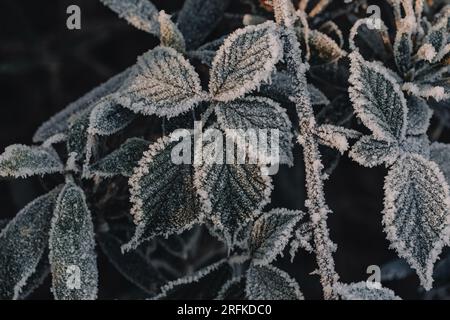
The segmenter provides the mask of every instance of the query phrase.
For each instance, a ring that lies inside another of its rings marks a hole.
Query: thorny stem
[[[275,10],[280,9],[285,11],[276,13],[277,22],[283,26],[281,33],[281,37],[283,41],[285,58],[289,74],[292,79],[294,94],[291,99],[295,104],[299,119],[299,132],[300,130],[299,142],[303,148],[303,154],[305,167],[307,200],[305,204],[309,212],[313,230],[313,235],[316,258],[318,266],[318,272],[323,289],[324,299],[338,299],[333,289],[334,284],[338,281],[339,277],[335,270],[334,260],[332,255],[336,245],[330,239],[327,224],[327,217],[330,210],[326,204],[325,199],[323,183],[323,166],[317,140],[315,134],[317,126],[307,89],[307,83],[305,74],[307,67],[302,61],[300,45],[294,31],[288,24],[290,17],[284,17],[286,12],[285,1],[281,0],[275,0]]]

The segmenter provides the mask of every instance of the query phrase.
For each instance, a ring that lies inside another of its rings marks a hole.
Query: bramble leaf
[[[271,265],[258,266],[252,265],[248,270],[246,274],[246,294],[248,299],[253,300],[303,300],[304,298],[296,281],[285,272]]]
[[[200,84],[200,80],[192,65],[179,53],[172,48],[164,47],[157,47],[138,58],[138,62],[132,75],[122,88],[116,99],[119,104],[136,112],[146,115],[156,115],[161,117],[165,116],[168,118],[174,117],[191,109],[205,98]]]
[[[48,234],[53,211],[59,188],[56,188],[48,193],[32,201],[17,214],[0,233],[0,262],[2,267],[0,269],[0,299],[18,299],[29,280],[36,270],[39,263],[42,259],[48,244]]]
[[[126,141],[117,149],[110,154],[90,166],[89,171],[96,176],[107,177],[112,177],[118,175],[129,177],[133,174],[134,168],[138,166],[138,161],[142,158],[143,154],[149,147],[150,143],[144,139],[136,138],[131,138]]]
[[[450,182],[450,145],[448,144],[440,143],[436,142],[432,144],[431,145],[430,152],[430,156],[431,160],[435,162],[437,164],[444,175],[445,176],[448,183]]]
[[[381,287],[377,287],[372,283],[368,283],[363,281],[361,282],[348,284],[338,283],[335,285],[334,290],[340,295],[341,299],[346,300],[402,300],[390,289]]]
[[[179,52],[184,53],[186,49],[186,46],[184,38],[180,31],[170,18],[170,16],[163,11],[160,11],[158,19],[160,27],[160,40],[162,46],[171,47]]]
[[[291,237],[293,229],[304,215],[304,213],[300,211],[295,211],[284,209],[274,209],[269,212],[264,214],[255,221],[250,237],[250,248],[252,255],[254,265],[266,265],[272,262],[278,254],[281,254]]]
[[[209,89],[211,94],[215,100],[226,102],[238,98],[260,86],[261,82],[268,80],[275,68],[275,64],[279,61],[282,55],[282,47],[277,32],[277,28],[274,22],[268,22],[255,26],[250,26],[237,30],[226,39],[214,58],[210,75]]]
[[[450,220],[449,209],[450,203],[448,186],[444,176],[436,164],[416,154],[410,154],[403,157],[393,165],[385,179],[385,193],[383,222],[388,239],[391,243],[391,247],[395,249],[401,257],[405,259],[417,273],[424,288],[430,290],[433,281],[432,277],[433,267],[450,233]]]
[[[91,214],[87,206],[84,191],[72,182],[68,182],[61,191],[58,197],[51,226],[49,244],[50,249],[49,258],[52,275],[52,291],[56,300],[91,300],[96,299],[97,295],[98,271],[97,272],[94,232]]]
[[[92,135],[96,135],[107,136],[114,134],[123,129],[131,123],[136,117],[136,115],[132,111],[121,106],[114,102],[112,98],[107,97],[98,103],[94,108],[90,114],[88,133]]]
[[[349,81],[351,85],[349,89],[350,96],[355,110],[358,116],[367,128],[371,129],[375,138],[383,140],[392,140],[397,141],[402,140],[405,136],[407,121],[407,110],[406,101],[399,85],[387,69],[376,63],[365,61],[358,52],[354,52],[350,55],[351,61],[351,75]]]
[[[398,145],[396,142],[392,142],[380,140],[377,139],[372,136],[363,136],[360,140],[355,143],[349,153],[349,155],[352,159],[358,163],[363,166],[369,167],[373,167],[378,166],[382,164],[386,164],[388,166],[395,162],[399,154],[400,150]]]
[[[433,112],[426,102],[422,99],[414,96],[410,96],[407,98],[408,114],[408,121],[407,134],[413,135],[417,135],[424,134],[427,132]]]
[[[57,154],[51,149],[43,148],[45,147],[17,145],[12,145],[6,148],[4,153],[0,155],[0,176],[5,177],[24,178],[35,175],[40,175],[56,173],[61,173],[64,169],[62,164]]]

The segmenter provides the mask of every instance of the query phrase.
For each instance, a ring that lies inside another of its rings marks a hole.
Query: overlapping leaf
[[[363,281],[357,283],[345,284],[339,283],[335,285],[334,289],[339,295],[343,300],[402,300],[390,289],[379,286],[380,287],[376,287],[373,283],[368,283]]]
[[[93,135],[97,135],[108,136],[114,134],[123,129],[127,126],[135,119],[136,115],[130,110],[123,107],[119,105],[111,98],[105,98],[96,105],[90,114],[89,125],[88,132]]]
[[[354,144],[349,154],[352,159],[361,165],[368,167],[372,167],[377,166],[383,164],[390,165],[394,163],[398,156],[400,151],[398,144],[394,142],[379,140],[371,136],[364,136]]]
[[[86,199],[83,191],[72,182],[68,182],[61,191],[58,197],[53,217],[49,240],[50,248],[49,260],[51,265],[52,279],[52,291],[56,300],[89,300],[96,299],[97,295],[98,271],[97,272],[95,245],[93,225],[91,215],[86,203]]]
[[[436,164],[418,155],[405,155],[401,160],[396,162],[389,172],[385,180],[385,194],[383,223],[392,247],[398,252],[399,256],[405,259],[418,274],[422,285],[427,289],[431,289],[433,266],[448,238],[450,231],[450,219],[449,210],[450,202],[447,182]]]
[[[170,15],[168,15],[163,11],[161,11],[158,18],[159,23],[160,27],[160,37],[161,45],[165,46],[170,47],[182,53],[186,51],[186,46],[184,38],[180,31],[170,18]]]
[[[0,233],[0,299],[18,299],[22,291],[35,271],[38,265],[42,259],[48,243],[48,234],[53,211],[59,189],[57,188],[31,202],[18,213]]]

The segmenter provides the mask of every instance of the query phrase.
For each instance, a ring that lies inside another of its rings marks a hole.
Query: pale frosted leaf
[[[159,31],[158,24],[158,9],[154,6],[150,0],[99,0],[122,18],[132,25],[138,29],[142,30],[155,35],[158,35]]]
[[[222,17],[230,2],[230,0],[186,0],[177,18],[178,27],[184,36],[186,40],[187,47],[190,49],[195,49],[200,46],[207,37],[215,28],[220,22]]]
[[[180,142],[176,141],[171,142],[170,138],[165,137],[152,144],[143,156],[129,181],[132,207],[131,212],[137,225],[135,234],[130,242],[122,247],[125,251],[136,247],[144,240],[160,235],[166,236],[184,231],[191,228],[202,220],[198,199],[194,186],[194,167],[190,164],[174,164],[172,157],[173,148]]]
[[[156,294],[158,287],[162,284],[163,280],[153,266],[140,251],[136,250],[126,253],[122,253],[121,246],[124,244],[122,240],[110,232],[106,232],[104,233],[100,233],[98,237],[99,246],[110,262],[126,279],[148,294],[152,295]]]
[[[390,142],[376,139],[371,136],[364,136],[354,144],[349,154],[352,159],[358,163],[363,166],[370,167],[378,166],[382,164],[390,165],[395,162],[399,154],[399,145],[395,142]]]
[[[324,124],[317,128],[316,134],[318,138],[320,143],[334,149],[338,150],[342,154],[349,148],[348,139],[354,139],[358,138],[362,135],[357,131],[338,126],[328,124]]]
[[[246,274],[246,294],[248,299],[253,300],[303,300],[304,298],[296,281],[284,271],[281,270],[271,265],[259,266],[253,265],[248,270]]]
[[[437,101],[444,101],[450,98],[450,92],[445,86],[425,84],[415,83],[410,82],[406,82],[402,85],[402,89],[408,92],[408,93],[417,97],[421,97],[427,99],[431,98]]]
[[[381,266],[381,281],[387,281],[402,280],[409,276],[413,274],[414,272],[409,265],[404,259],[396,259]]]
[[[199,77],[191,64],[179,53],[172,48],[164,47],[157,47],[138,58],[138,63],[132,75],[127,83],[122,87],[117,100],[119,104],[132,110],[137,113],[148,115],[166,116],[168,118],[176,116],[191,109],[204,98]]]
[[[230,101],[242,96],[246,93],[258,88],[263,81],[269,80],[271,75],[275,68],[275,64],[279,61],[282,55],[281,44],[277,32],[277,26],[272,22],[268,22],[255,26],[250,26],[237,30],[227,38],[215,56],[210,74],[209,90],[215,100],[224,101]]]
[[[390,289],[378,286],[370,282],[366,282],[362,281],[362,282],[348,284],[338,283],[334,286],[334,290],[339,294],[342,300],[402,300],[394,294],[396,293]]]
[[[351,61],[351,75],[349,80],[351,84],[349,91],[354,108],[358,116],[367,128],[372,130],[374,136],[379,139],[400,140],[404,138],[407,124],[407,110],[406,101],[402,92],[396,80],[391,76],[390,72],[379,64],[365,61],[358,52],[354,52],[350,55]]]
[[[428,136],[425,134],[420,134],[422,135],[408,136],[404,139],[400,145],[400,150],[404,153],[413,153],[418,154],[422,156],[427,159],[429,158],[430,154],[430,142]]]
[[[293,157],[292,153],[293,145],[292,125],[289,119],[285,109],[281,108],[279,104],[270,99],[261,97],[247,97],[216,105],[216,111],[217,119],[220,126],[228,136],[239,141],[248,139],[248,130],[252,130],[256,133],[257,139],[248,145],[251,151],[259,155],[259,159],[267,159],[269,162],[274,156],[279,158],[273,160],[282,164],[287,164],[292,165],[293,161]],[[275,148],[279,148],[277,154],[273,155],[272,150],[276,151]],[[278,138],[271,133],[275,130]],[[267,147],[263,146],[267,143]]]
[[[98,276],[95,247],[94,231],[91,214],[87,206],[84,191],[72,182],[68,182],[61,191],[58,197],[51,226],[49,244],[50,248],[49,259],[51,265],[52,279],[52,291],[56,300],[92,300],[97,298],[97,290]]]
[[[88,131],[90,122],[90,118],[91,110],[87,110],[78,117],[78,118],[74,120],[69,129],[66,142],[68,154],[72,153],[76,155],[76,159],[79,160],[83,158],[87,154],[88,140],[89,135]]]
[[[430,156],[431,160],[438,164],[438,165],[446,178],[446,179],[449,184],[450,180],[450,145],[448,144],[440,143],[436,142],[432,144],[431,145],[430,152]]]
[[[315,30],[311,30],[308,37],[310,50],[311,50],[311,59],[315,63],[325,63],[335,61],[346,55],[346,52],[342,50],[336,42],[325,34],[319,31]]]
[[[55,189],[47,194],[36,199],[23,208],[8,224],[0,233],[0,263],[2,267],[0,269],[0,299],[18,299],[23,289],[41,261],[48,244],[48,236],[53,210],[59,189]]]
[[[260,165],[254,164],[241,164],[235,159],[226,160],[225,148],[218,152],[223,152],[222,156],[223,161],[214,162],[208,161],[201,166],[197,166],[195,172],[195,183],[202,202],[203,211],[210,215],[213,222],[218,228],[222,229],[228,241],[232,241],[237,230],[248,222],[256,217],[260,211],[269,201],[272,186],[270,177],[262,174]],[[210,143],[203,146],[203,151],[207,154],[211,154],[208,148],[213,148],[216,143]],[[206,156],[203,157],[207,160]]]
[[[97,135],[108,136],[116,133],[123,129],[127,126],[134,120],[136,116],[131,110],[124,108],[116,103],[112,98],[105,98],[96,105],[90,114],[89,125],[88,132],[93,135]]]
[[[294,227],[300,220],[304,216],[304,212],[284,209],[274,209],[258,218],[254,223],[250,238],[250,249],[252,253],[253,263],[259,265],[266,265],[270,263],[275,259],[277,255],[281,254],[286,246],[291,237]]]
[[[134,168],[138,166],[139,161],[142,157],[144,152],[148,150],[150,143],[144,139],[136,138],[131,138],[126,141],[117,149],[108,155],[92,165],[89,169],[90,173],[102,177],[111,177],[119,175],[130,177],[133,173]]]
[[[408,121],[407,134],[415,135],[424,134],[426,133],[429,126],[431,118],[433,113],[431,109],[428,105],[423,99],[412,96],[407,97],[408,115]]]
[[[161,293],[153,299],[180,299],[186,296],[182,291],[189,287],[190,299],[214,299],[217,295],[219,291],[227,281],[231,279],[233,274],[232,269],[228,262],[224,259],[210,265],[182,278],[169,282],[161,288]]]
[[[67,131],[69,127],[69,119],[73,116],[90,108],[104,97],[118,90],[129,75],[132,68],[129,68],[113,77],[103,84],[95,88],[74,102],[70,104],[60,112],[55,115],[49,120],[40,126],[33,137],[33,142],[40,142],[46,140],[52,136],[59,133],[63,133]]]
[[[385,179],[385,193],[383,222],[388,239],[391,243],[391,247],[397,251],[400,257],[404,258],[418,274],[422,284],[427,290],[431,288],[433,268],[435,262],[449,236],[450,230],[449,201],[448,187],[444,176],[436,164],[418,155],[412,154],[403,157],[392,167]]]
[[[48,260],[48,254],[46,250],[43,254],[41,259],[36,267],[34,272],[28,279],[25,284],[22,288],[20,294],[18,298],[20,300],[24,300],[28,298],[35,290],[41,286],[50,274],[50,266]]]
[[[186,51],[186,46],[184,38],[180,31],[177,27],[172,21],[169,15],[162,11],[160,11],[158,19],[160,27],[160,37],[161,45],[164,46],[170,47],[182,53]]]
[[[5,177],[24,178],[35,175],[41,175],[55,173],[59,173],[63,171],[63,166],[57,154],[53,150],[43,147],[19,145],[18,144],[9,146],[5,149],[4,153],[0,155],[0,176]]]

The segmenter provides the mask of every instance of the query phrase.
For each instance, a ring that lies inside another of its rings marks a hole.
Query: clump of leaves
[[[181,10],[171,17],[147,0],[101,0],[104,4],[137,28],[159,38],[161,44],[137,58],[137,63],[73,103],[41,126],[34,137],[35,146],[12,145],[0,157],[0,176],[7,178],[54,175],[55,187],[29,204],[4,226],[0,236],[0,297],[6,299],[25,298],[50,272],[54,299],[96,299],[98,289],[97,250],[101,250],[116,269],[149,299],[193,298],[185,293],[190,291],[205,299],[304,299],[300,282],[277,266],[277,258],[288,250],[293,260],[300,249],[316,256],[317,268],[312,276],[318,276],[326,299],[399,299],[394,292],[378,283],[340,283],[333,256],[336,246],[330,238],[324,182],[345,153],[359,165],[370,167],[384,165],[389,169],[385,179],[383,221],[386,237],[405,263],[390,268],[414,269],[426,291],[432,289],[436,261],[449,240],[450,228],[449,168],[450,146],[432,141],[428,135],[433,112],[449,101],[450,7],[427,1],[391,0],[394,30],[388,30],[383,22],[354,14],[365,10],[365,1],[346,4],[342,10],[330,7],[330,1],[242,1],[252,10],[243,16],[240,28],[225,31],[221,38],[205,43],[211,32],[226,16],[229,0],[186,0]],[[246,162],[195,162],[211,155],[225,159],[222,140],[233,139],[237,151],[269,158],[246,139],[245,130],[262,130],[278,129],[280,165],[294,166],[294,144],[300,144],[305,172],[306,199],[303,208],[289,210],[284,208],[270,209],[273,186],[266,161]],[[215,139],[197,139],[197,134],[207,134],[207,129],[214,129],[223,147],[217,152]],[[411,272],[391,272],[382,278],[388,281]],[[337,22],[346,19],[354,26],[342,31]],[[186,152],[186,161],[175,163],[172,155]],[[183,270],[188,257],[197,262]],[[353,113],[366,128],[354,125]],[[172,134],[179,128],[186,129],[182,137]],[[143,124],[157,123],[151,132]],[[202,120],[203,127],[198,130],[194,120]],[[331,88],[325,94],[320,88]]]

